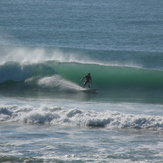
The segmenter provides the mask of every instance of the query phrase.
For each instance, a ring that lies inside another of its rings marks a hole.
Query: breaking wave
[[[91,110],[87,111],[78,109],[67,109],[60,107],[39,107],[27,106],[7,105],[1,105],[0,108],[0,122],[14,122],[19,123],[40,124],[63,125],[77,126],[94,127],[101,127],[109,129],[117,128],[122,129],[140,129],[159,130],[163,131],[163,121],[162,116],[143,115],[125,114],[120,112],[114,111],[97,112]]]
[[[159,70],[153,70],[138,68],[129,67],[115,66],[102,65],[94,64],[89,64],[70,62],[46,61],[42,62],[36,63],[24,62],[26,63],[13,62],[6,62],[0,65],[0,85],[3,86],[4,84],[8,86],[13,86],[13,83],[17,84],[21,82],[25,86],[30,86],[38,88],[55,88],[60,90],[64,90],[67,88],[74,89],[78,89],[82,84],[80,81],[81,78],[89,72],[92,74],[93,82],[93,86],[99,89],[120,88],[136,88],[151,89],[163,90],[163,71]]]
[[[60,48],[60,49],[40,47],[11,47],[9,46],[1,48],[0,56],[1,60],[0,69],[0,88],[9,87],[13,87],[20,84],[22,89],[28,87],[28,86],[37,89],[49,89],[53,88],[61,91],[66,90],[77,90],[82,84],[79,80],[89,72],[91,73],[93,81],[93,87],[107,90],[111,88],[116,89],[123,88],[121,89],[132,88],[141,89],[148,90],[146,89],[155,90],[163,90],[163,81],[162,54],[157,52],[139,52],[99,50],[69,49]]]

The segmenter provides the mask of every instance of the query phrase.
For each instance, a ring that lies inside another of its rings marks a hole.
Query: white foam
[[[95,127],[115,128],[126,129],[140,129],[159,130],[163,130],[163,121],[162,116],[141,115],[137,114],[136,115],[132,114],[125,114],[120,112],[110,111],[98,112],[85,110],[75,109],[66,109],[59,107],[46,107],[42,106],[38,107],[29,106],[7,105],[1,105],[0,108],[0,121],[3,122],[35,123],[43,123],[53,124],[82,126]]]

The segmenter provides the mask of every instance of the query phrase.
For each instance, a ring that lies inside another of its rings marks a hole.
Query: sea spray
[[[55,75],[50,77],[45,77],[38,80],[38,85],[44,88],[55,89],[57,89],[59,91],[70,91],[68,92],[72,91],[73,92],[78,91],[82,88],[76,84],[71,82],[64,79],[60,76],[59,75]]]

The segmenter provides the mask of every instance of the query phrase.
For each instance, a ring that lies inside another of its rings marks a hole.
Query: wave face
[[[67,63],[63,63],[61,67],[60,66],[59,74],[61,74],[67,79],[77,83],[77,80],[79,80],[81,76],[82,76],[88,73],[86,72],[91,72],[93,79],[94,86],[100,88],[104,89],[111,88],[134,88],[155,89],[162,89],[163,87],[163,71],[155,70],[151,70],[139,68],[126,67],[120,66],[111,66],[103,65],[89,64]]]
[[[4,55],[1,55],[1,59],[5,61],[0,64],[0,80],[1,86],[12,86],[19,83],[27,87],[28,86],[45,89],[52,88],[60,90],[78,90],[82,84],[79,80],[89,72],[91,73],[93,81],[93,87],[106,90],[111,89],[117,89],[121,88],[123,89],[130,88],[156,90],[163,90],[163,68],[161,63],[162,59],[162,55],[158,53],[154,54],[140,54],[133,51],[131,55],[129,52],[102,51],[75,49],[64,49],[60,50],[52,48],[22,48],[20,47],[14,48],[11,47],[6,50],[3,50]]]
[[[129,67],[116,66],[112,66],[93,64],[87,64],[70,62],[68,63],[62,63],[54,61],[47,61],[40,63],[28,63],[8,62],[0,65],[0,82],[5,83],[6,81],[10,81],[23,82],[27,84],[33,84],[44,87],[48,88],[57,87],[60,83],[63,87],[63,85],[80,85],[83,83],[79,83],[80,78],[85,75],[89,72],[91,72],[93,80],[93,86],[99,88],[103,89],[112,88],[133,88],[156,89],[163,89],[163,71]]]
[[[158,130],[162,131],[163,129],[163,121],[162,116],[143,115],[139,115],[125,114],[120,112],[114,111],[97,112],[89,110],[89,111],[82,110],[78,109],[66,109],[59,107],[35,107],[31,106],[5,105],[1,105],[0,108],[0,121],[3,122],[16,122],[20,123],[39,124],[52,124],[57,125],[55,124],[62,125],[79,126],[96,127],[102,127],[110,129],[112,128],[127,129],[127,128],[132,129],[141,129]]]

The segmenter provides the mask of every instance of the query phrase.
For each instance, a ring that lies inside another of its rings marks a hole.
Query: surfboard
[[[82,92],[93,93],[97,92],[97,89],[89,88],[91,89],[85,89],[85,88],[81,90]]]

